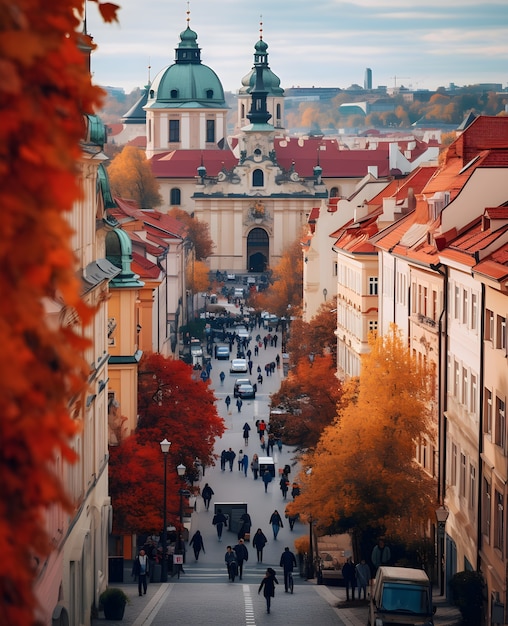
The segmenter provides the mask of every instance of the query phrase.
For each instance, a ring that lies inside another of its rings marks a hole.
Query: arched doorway
[[[266,271],[268,266],[269,254],[269,238],[267,232],[261,228],[255,228],[249,232],[247,240],[247,271],[259,273]]]

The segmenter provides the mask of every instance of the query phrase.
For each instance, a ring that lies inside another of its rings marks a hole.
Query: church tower
[[[155,78],[150,86],[145,107],[146,112],[147,158],[151,158],[154,154],[177,150],[204,150],[224,148],[226,134],[226,119],[228,107],[225,101],[224,92],[221,82],[215,72],[201,62],[201,50],[197,43],[197,35],[189,26],[190,18],[187,10],[187,27],[180,35],[180,42],[175,51],[175,63],[161,71]]]
[[[280,80],[273,72],[270,68],[268,62],[268,46],[263,39],[261,24],[260,31],[260,38],[254,47],[254,64],[251,70],[242,80],[242,86],[238,92],[238,129],[244,127],[248,122],[248,115],[251,99],[251,93],[255,86],[257,79],[257,71],[261,68],[263,84],[266,91],[267,108],[271,115],[271,120],[275,129],[282,129],[284,126],[284,91],[280,86]]]

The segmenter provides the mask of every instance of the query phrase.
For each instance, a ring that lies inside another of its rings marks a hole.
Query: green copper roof
[[[181,42],[176,50],[175,63],[161,71],[154,80],[149,90],[146,108],[182,108],[199,106],[205,108],[228,108],[225,101],[223,87],[216,73],[211,68],[201,63],[200,50],[197,44],[197,34],[188,27],[180,35]]]

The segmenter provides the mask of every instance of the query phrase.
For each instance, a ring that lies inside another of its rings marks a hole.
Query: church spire
[[[253,89],[251,93],[251,107],[250,112],[246,116],[252,124],[266,124],[272,116],[268,111],[267,106],[267,98],[268,92],[265,88],[263,78],[263,72],[267,65],[267,56],[266,51],[267,47],[262,40],[262,22],[260,22],[260,40],[256,48],[256,52],[254,56],[254,66],[256,74],[256,81]],[[261,43],[265,45],[258,45]]]

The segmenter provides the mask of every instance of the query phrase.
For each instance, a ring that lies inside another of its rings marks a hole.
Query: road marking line
[[[156,593],[134,622],[132,626],[150,626],[157,615],[164,602],[174,588],[174,583],[170,583],[166,585],[161,585]]]
[[[247,626],[256,626],[255,622],[253,604],[249,586],[250,585],[242,585],[243,589],[245,608],[245,617]]]

